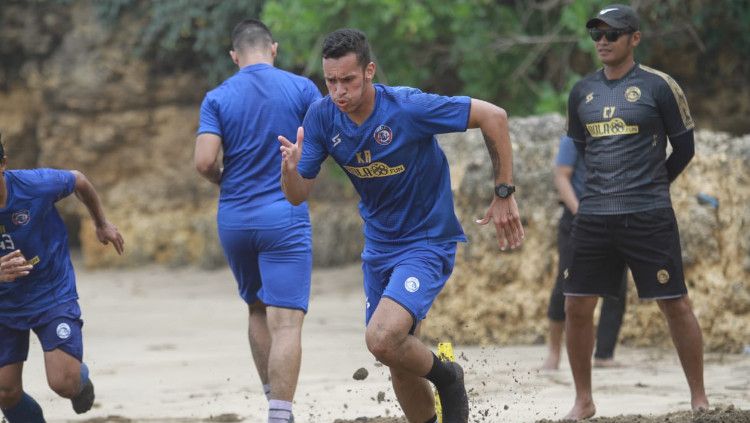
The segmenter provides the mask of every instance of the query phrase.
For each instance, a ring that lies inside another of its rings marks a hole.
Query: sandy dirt
[[[49,422],[265,422],[266,402],[250,357],[246,337],[246,308],[237,296],[234,282],[228,270],[210,271],[149,267],[140,270],[78,272],[78,283],[84,315],[85,353],[98,394],[94,409],[83,416],[73,414],[69,401],[59,398],[46,386],[39,343],[32,335],[31,354],[25,367],[24,386],[41,404]],[[298,423],[367,422],[395,423],[403,421],[388,380],[387,368],[377,365],[365,348],[363,333],[363,303],[359,265],[332,269],[318,269],[314,273],[312,302],[303,333],[303,361],[294,414]],[[616,357],[628,366],[620,369],[594,369],[594,383],[598,414],[609,418],[590,420],[597,422],[750,422],[747,411],[750,407],[750,355],[707,355],[706,360],[706,385],[712,405],[725,407],[706,414],[703,421],[690,416],[688,391],[675,354],[668,350],[618,348]],[[454,345],[458,360],[464,367],[472,405],[472,422],[521,423],[560,419],[572,404],[574,388],[566,362],[558,372],[537,371],[545,355],[545,346],[482,347]],[[364,380],[355,380],[352,375],[362,367],[369,373]],[[652,419],[644,416],[677,413]]]

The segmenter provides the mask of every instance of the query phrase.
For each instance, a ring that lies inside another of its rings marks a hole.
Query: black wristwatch
[[[495,194],[499,197],[504,199],[507,198],[516,191],[516,190],[515,186],[504,183],[501,183],[495,187]]]

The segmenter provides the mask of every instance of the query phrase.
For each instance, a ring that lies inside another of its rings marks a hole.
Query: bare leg
[[[292,402],[296,388],[300,369],[301,355],[301,335],[304,313],[300,310],[273,307],[269,306],[267,310],[268,327],[272,341],[268,358],[268,375],[271,386],[271,398],[285,401]]]
[[[565,324],[567,352],[575,385],[576,395],[574,406],[564,419],[579,420],[591,417],[597,412],[593,401],[591,379],[591,358],[594,346],[593,313],[599,298],[593,296],[566,296],[566,320]]]
[[[378,360],[389,367],[391,371],[394,390],[401,406],[409,422],[422,423],[435,415],[434,400],[429,384],[424,377],[431,369],[433,362],[432,352],[416,337],[409,334],[413,321],[411,314],[400,305],[388,298],[382,298],[367,327],[366,334],[366,341],[369,350]]]
[[[614,359],[614,353],[617,343],[622,323],[627,301],[627,270],[624,269],[617,298],[609,297],[605,297],[602,304],[601,313],[597,330],[596,343],[596,348],[594,356],[594,367],[605,368],[619,367],[622,365]]]
[[[81,390],[81,363],[78,359],[59,349],[55,349],[44,353],[46,373],[49,387],[60,396],[66,398],[74,398]]]
[[[14,407],[19,403],[23,394],[22,381],[23,362],[9,364],[1,367],[0,368],[0,408],[7,409]]]
[[[266,306],[259,301],[249,305],[249,314],[248,337],[251,351],[255,366],[261,380],[264,385],[269,383],[268,364],[271,345],[271,338],[268,327],[266,312]]]
[[[558,370],[561,356],[561,347],[563,334],[565,325],[564,321],[549,320],[548,355],[540,369],[547,370]]]
[[[424,378],[391,367],[390,370],[392,383],[396,397],[405,413],[407,420],[422,423],[433,415],[435,410],[434,395],[430,383]],[[410,419],[409,416],[416,418],[430,413],[428,417],[418,420]],[[420,325],[418,325],[414,335],[418,337]]]
[[[704,386],[703,375],[703,348],[702,333],[687,296],[684,296],[676,299],[660,300],[658,302],[660,308],[667,320],[671,336],[687,379],[691,395],[691,404],[694,411],[708,409],[709,405]]]

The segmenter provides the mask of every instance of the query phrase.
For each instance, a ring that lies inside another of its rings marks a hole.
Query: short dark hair
[[[350,53],[355,53],[360,66],[364,67],[372,61],[370,46],[366,36],[361,30],[346,28],[337,30],[327,35],[323,43],[322,52],[323,59],[331,58],[338,59]]]
[[[259,20],[255,19],[245,19],[236,25],[232,32],[232,46],[233,50],[238,51],[248,47],[254,48],[261,47],[268,48],[273,42],[273,38],[271,32],[265,24]]]

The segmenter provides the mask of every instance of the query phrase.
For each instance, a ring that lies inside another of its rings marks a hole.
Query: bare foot
[[[700,398],[693,399],[691,402],[693,412],[704,412],[709,410],[709,404],[707,399],[705,395]]]
[[[623,367],[623,366],[620,362],[616,361],[612,358],[606,359],[595,358],[593,362],[593,367],[596,368],[619,368]]]
[[[544,362],[540,368],[541,370],[550,371],[558,370],[559,369],[560,357],[559,355],[550,354],[545,360]]]
[[[576,402],[570,412],[565,416],[563,420],[566,421],[570,420],[575,421],[586,419],[594,416],[596,412],[595,406],[593,402],[589,401],[590,402],[580,403]]]

